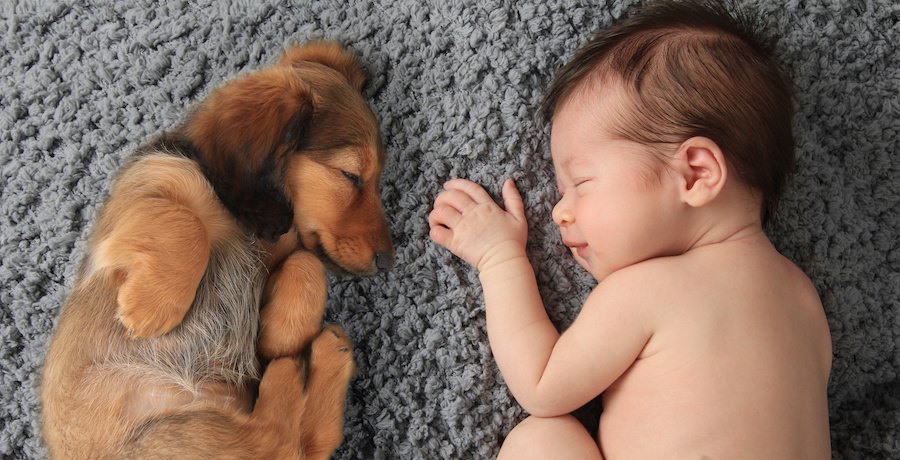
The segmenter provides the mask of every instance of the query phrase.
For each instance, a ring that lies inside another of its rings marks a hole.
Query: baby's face
[[[614,138],[605,127],[611,122],[611,104],[598,104],[596,99],[584,103],[584,98],[574,98],[560,106],[554,117],[551,130],[551,151],[561,198],[552,211],[554,222],[559,226],[562,239],[580,265],[599,280],[622,268],[655,257],[679,253],[678,219],[682,208],[674,179],[667,172],[658,170],[663,167],[648,147],[634,142]]]

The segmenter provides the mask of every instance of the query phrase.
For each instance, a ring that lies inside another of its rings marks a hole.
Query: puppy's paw
[[[301,414],[306,403],[307,395],[306,389],[308,369],[308,363],[304,360],[296,358],[279,358],[270,362],[266,367],[259,385],[259,394],[253,412],[254,418],[262,418],[268,421],[266,430],[271,430],[272,425],[276,426],[285,423],[286,418],[296,414]]]
[[[311,347],[310,365],[313,370],[313,375],[319,374],[327,381],[331,381],[335,383],[342,381],[346,383],[356,372],[356,366],[353,357],[353,348],[351,342],[342,328],[334,324],[326,324],[313,341]]]
[[[260,318],[260,333],[257,343],[257,352],[260,357],[269,360],[281,357],[297,355],[306,348],[321,326],[321,314],[314,311],[306,312],[315,318],[301,318],[303,311],[295,302],[285,302],[284,298],[270,300],[261,311]]]
[[[343,330],[338,325],[325,325],[313,341],[309,353],[309,375],[306,392],[309,396],[300,424],[300,436],[305,458],[328,458],[340,443],[342,438],[344,410],[349,381],[357,373],[353,357],[351,342]]]
[[[196,293],[196,286],[192,288],[187,286],[173,286],[148,273],[137,272],[128,276],[124,283],[120,286],[117,299],[118,303],[117,314],[118,318],[133,338],[147,338],[159,336],[170,331],[181,323],[194,300]]]
[[[301,251],[292,254],[272,277],[266,291],[266,301],[260,312],[260,334],[257,346],[258,354],[265,359],[296,355],[306,348],[320,330],[326,302],[327,292],[324,267],[318,259],[310,253]]]

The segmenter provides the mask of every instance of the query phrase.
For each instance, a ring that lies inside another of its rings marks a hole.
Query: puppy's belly
[[[236,409],[248,413],[252,410],[251,397],[248,391],[238,389],[233,386],[219,383],[205,385],[193,391],[171,385],[147,383],[138,388],[132,389],[124,396],[124,415],[128,420],[138,421],[189,409],[221,409],[229,412]]]

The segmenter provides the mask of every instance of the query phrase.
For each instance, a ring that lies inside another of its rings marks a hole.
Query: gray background
[[[524,194],[531,224],[529,249],[551,317],[563,328],[572,320],[591,283],[565,252],[549,216],[555,195],[545,128],[534,122],[533,113],[552,74],[593,31],[620,16],[627,2],[529,1],[326,1],[290,6],[267,2],[121,2],[91,5],[8,1],[0,3],[0,312],[0,457],[43,458],[35,385],[50,332],[83,254],[84,238],[121,162],[141,140],[178,122],[184,110],[230,76],[272,63],[286,44],[313,38],[338,38],[359,54],[371,77],[365,92],[380,119],[390,159],[383,177],[383,197],[397,249],[397,268],[370,279],[331,278],[329,319],[341,323],[355,342],[360,373],[350,388],[345,441],[337,458],[484,458],[494,456],[505,433],[525,415],[510,396],[490,356],[475,272],[428,240],[426,216],[443,180],[463,176],[485,184],[496,195],[502,178],[514,176]],[[796,138],[799,168],[770,232],[775,245],[811,275],[822,297],[833,335],[835,358],[829,394],[834,458],[900,458],[900,358],[896,351],[900,329],[900,251],[898,247],[898,146],[900,99],[900,7],[893,1],[757,0],[748,6],[771,20],[770,34],[780,38],[778,54],[797,86]]]

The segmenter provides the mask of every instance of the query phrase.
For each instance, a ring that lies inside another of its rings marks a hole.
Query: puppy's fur
[[[60,317],[46,359],[41,387],[44,438],[55,458],[326,458],[341,441],[346,386],[355,369],[349,340],[337,326],[321,326],[326,294],[324,266],[346,273],[370,274],[391,264],[393,252],[379,197],[378,180],[385,160],[377,120],[359,92],[365,78],[355,58],[336,44],[322,42],[289,49],[274,66],[233,80],[210,94],[189,116],[182,127],[147,144],[123,167],[92,231],[87,256]],[[267,364],[260,380],[260,358]]]

